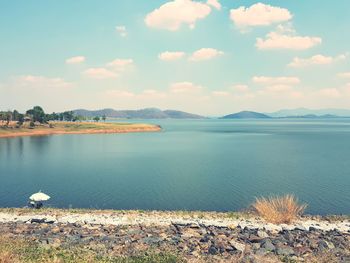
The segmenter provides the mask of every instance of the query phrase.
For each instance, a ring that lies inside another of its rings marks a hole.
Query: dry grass
[[[186,262],[182,257],[166,252],[158,253],[151,251],[147,251],[147,253],[140,253],[140,255],[130,256],[127,255],[123,256],[102,256],[95,252],[77,245],[78,246],[72,246],[68,248],[56,247],[43,247],[36,243],[18,239],[19,238],[11,238],[2,236],[0,239],[0,263],[58,263],[156,263],[182,263]]]
[[[258,215],[262,217],[269,222],[278,224],[285,223],[290,223],[299,217],[303,213],[307,206],[308,205],[302,204],[298,204],[298,200],[292,195],[284,195],[286,196],[281,196],[265,198],[257,198],[254,204],[252,205],[254,209],[258,214]]]

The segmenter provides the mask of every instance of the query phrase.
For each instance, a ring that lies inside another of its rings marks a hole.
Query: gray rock
[[[288,256],[295,255],[295,254],[294,250],[290,247],[278,247],[276,250],[276,254],[282,256]]]
[[[264,256],[268,253],[270,252],[265,249],[261,248],[257,249],[259,250],[256,250],[255,254],[258,256]]]
[[[243,253],[245,249],[245,244],[239,243],[233,240],[232,240],[228,242],[230,243],[230,245],[237,250]]]
[[[268,238],[269,236],[265,231],[259,230],[257,232],[257,236],[261,238]]]
[[[155,237],[146,237],[142,239],[142,242],[148,245],[153,245],[161,242],[162,240],[161,238]]]
[[[208,250],[208,253],[212,255],[216,255],[218,252],[217,248],[214,246],[210,246]]]
[[[260,245],[261,247],[260,243],[253,243],[252,242],[251,247],[253,250],[257,250],[260,249]]]
[[[262,248],[268,251],[273,251],[275,250],[275,246],[272,243],[270,239],[265,239],[261,244],[261,248]]]
[[[333,243],[328,241],[322,240],[321,239],[318,243],[318,247],[321,251],[323,250],[334,249],[335,247]]]
[[[46,218],[45,220],[45,218],[41,219],[38,219],[34,218],[29,221],[32,223],[45,223]]]
[[[295,227],[294,230],[304,231],[308,231],[307,230],[304,226],[300,225],[299,225]]]
[[[317,232],[320,230],[312,226],[310,226],[309,229],[310,232]]]
[[[243,263],[258,263],[258,262],[253,255],[245,255],[240,262]]]

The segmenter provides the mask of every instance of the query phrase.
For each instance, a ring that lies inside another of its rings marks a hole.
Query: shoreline
[[[25,128],[7,128],[0,127],[0,138],[11,138],[33,136],[65,135],[74,134],[104,134],[127,133],[150,132],[158,132],[162,130],[160,126],[156,125],[148,124],[138,124],[101,123],[91,123],[87,122],[75,123],[58,122],[54,122],[53,125],[57,125],[59,127],[50,128],[43,126],[39,126],[33,129]],[[88,126],[85,128],[83,127]]]
[[[306,215],[289,224],[278,224],[270,223],[263,219],[253,214],[241,212],[177,211],[162,211],[152,210],[148,211],[138,210],[104,210],[82,209],[70,209],[48,208],[39,209],[25,208],[0,208],[0,223],[9,222],[25,222],[33,218],[45,219],[59,223],[70,223],[85,222],[85,224],[112,225],[135,225],[139,224],[152,225],[170,225],[174,222],[178,222],[184,224],[192,224],[213,225],[219,227],[236,227],[268,230],[272,232],[282,231],[284,229],[303,229],[307,231],[314,228],[324,231],[336,230],[343,233],[350,233],[350,216],[318,216]]]
[[[314,217],[304,217],[291,224],[285,224],[277,225],[268,223],[253,215],[242,213],[203,212],[173,211],[131,211],[93,210],[67,210],[46,208],[42,210],[24,209],[9,209],[1,208],[0,213],[0,234],[6,241],[10,243],[20,239],[26,241],[35,246],[34,251],[44,248],[51,253],[57,251],[61,254],[64,249],[79,251],[74,253],[83,253],[87,249],[94,256],[111,260],[102,262],[135,262],[113,260],[113,258],[130,258],[143,255],[151,252],[160,255],[165,252],[176,256],[177,260],[160,262],[331,262],[347,262],[350,258],[350,218],[337,219],[333,221]],[[97,260],[89,262],[101,262]]]

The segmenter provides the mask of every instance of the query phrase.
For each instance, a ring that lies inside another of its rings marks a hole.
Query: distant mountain
[[[309,119],[319,119],[336,118],[345,118],[340,116],[328,114],[322,115],[308,114],[306,115],[294,116],[278,117],[273,117],[276,118],[292,118]]]
[[[350,117],[350,110],[344,109],[319,109],[315,110],[304,108],[299,108],[295,109],[286,109],[271,113],[267,113],[269,116],[281,118],[282,117],[307,117],[324,118],[345,117]]]
[[[155,108],[145,108],[147,109],[133,110],[118,110],[110,109],[92,110],[78,109],[72,111],[77,115],[86,117],[105,116],[111,118],[137,119],[195,119],[202,119],[206,117],[198,115],[185,112],[181,111],[171,110],[167,110],[163,111],[159,109]]]
[[[250,111],[242,111],[240,112],[228,115],[221,117],[221,119],[263,119],[272,118],[269,116],[261,113]]]

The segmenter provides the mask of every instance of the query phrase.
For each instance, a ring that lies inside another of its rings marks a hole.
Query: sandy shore
[[[56,122],[52,124],[54,128],[50,128],[46,126],[38,126],[33,129],[26,128],[8,128],[0,127],[0,138],[6,138],[28,136],[40,136],[53,135],[76,134],[101,134],[124,133],[147,132],[156,132],[161,131],[161,127],[157,125],[145,124],[134,124],[102,123],[90,123],[86,122],[78,123]]]

